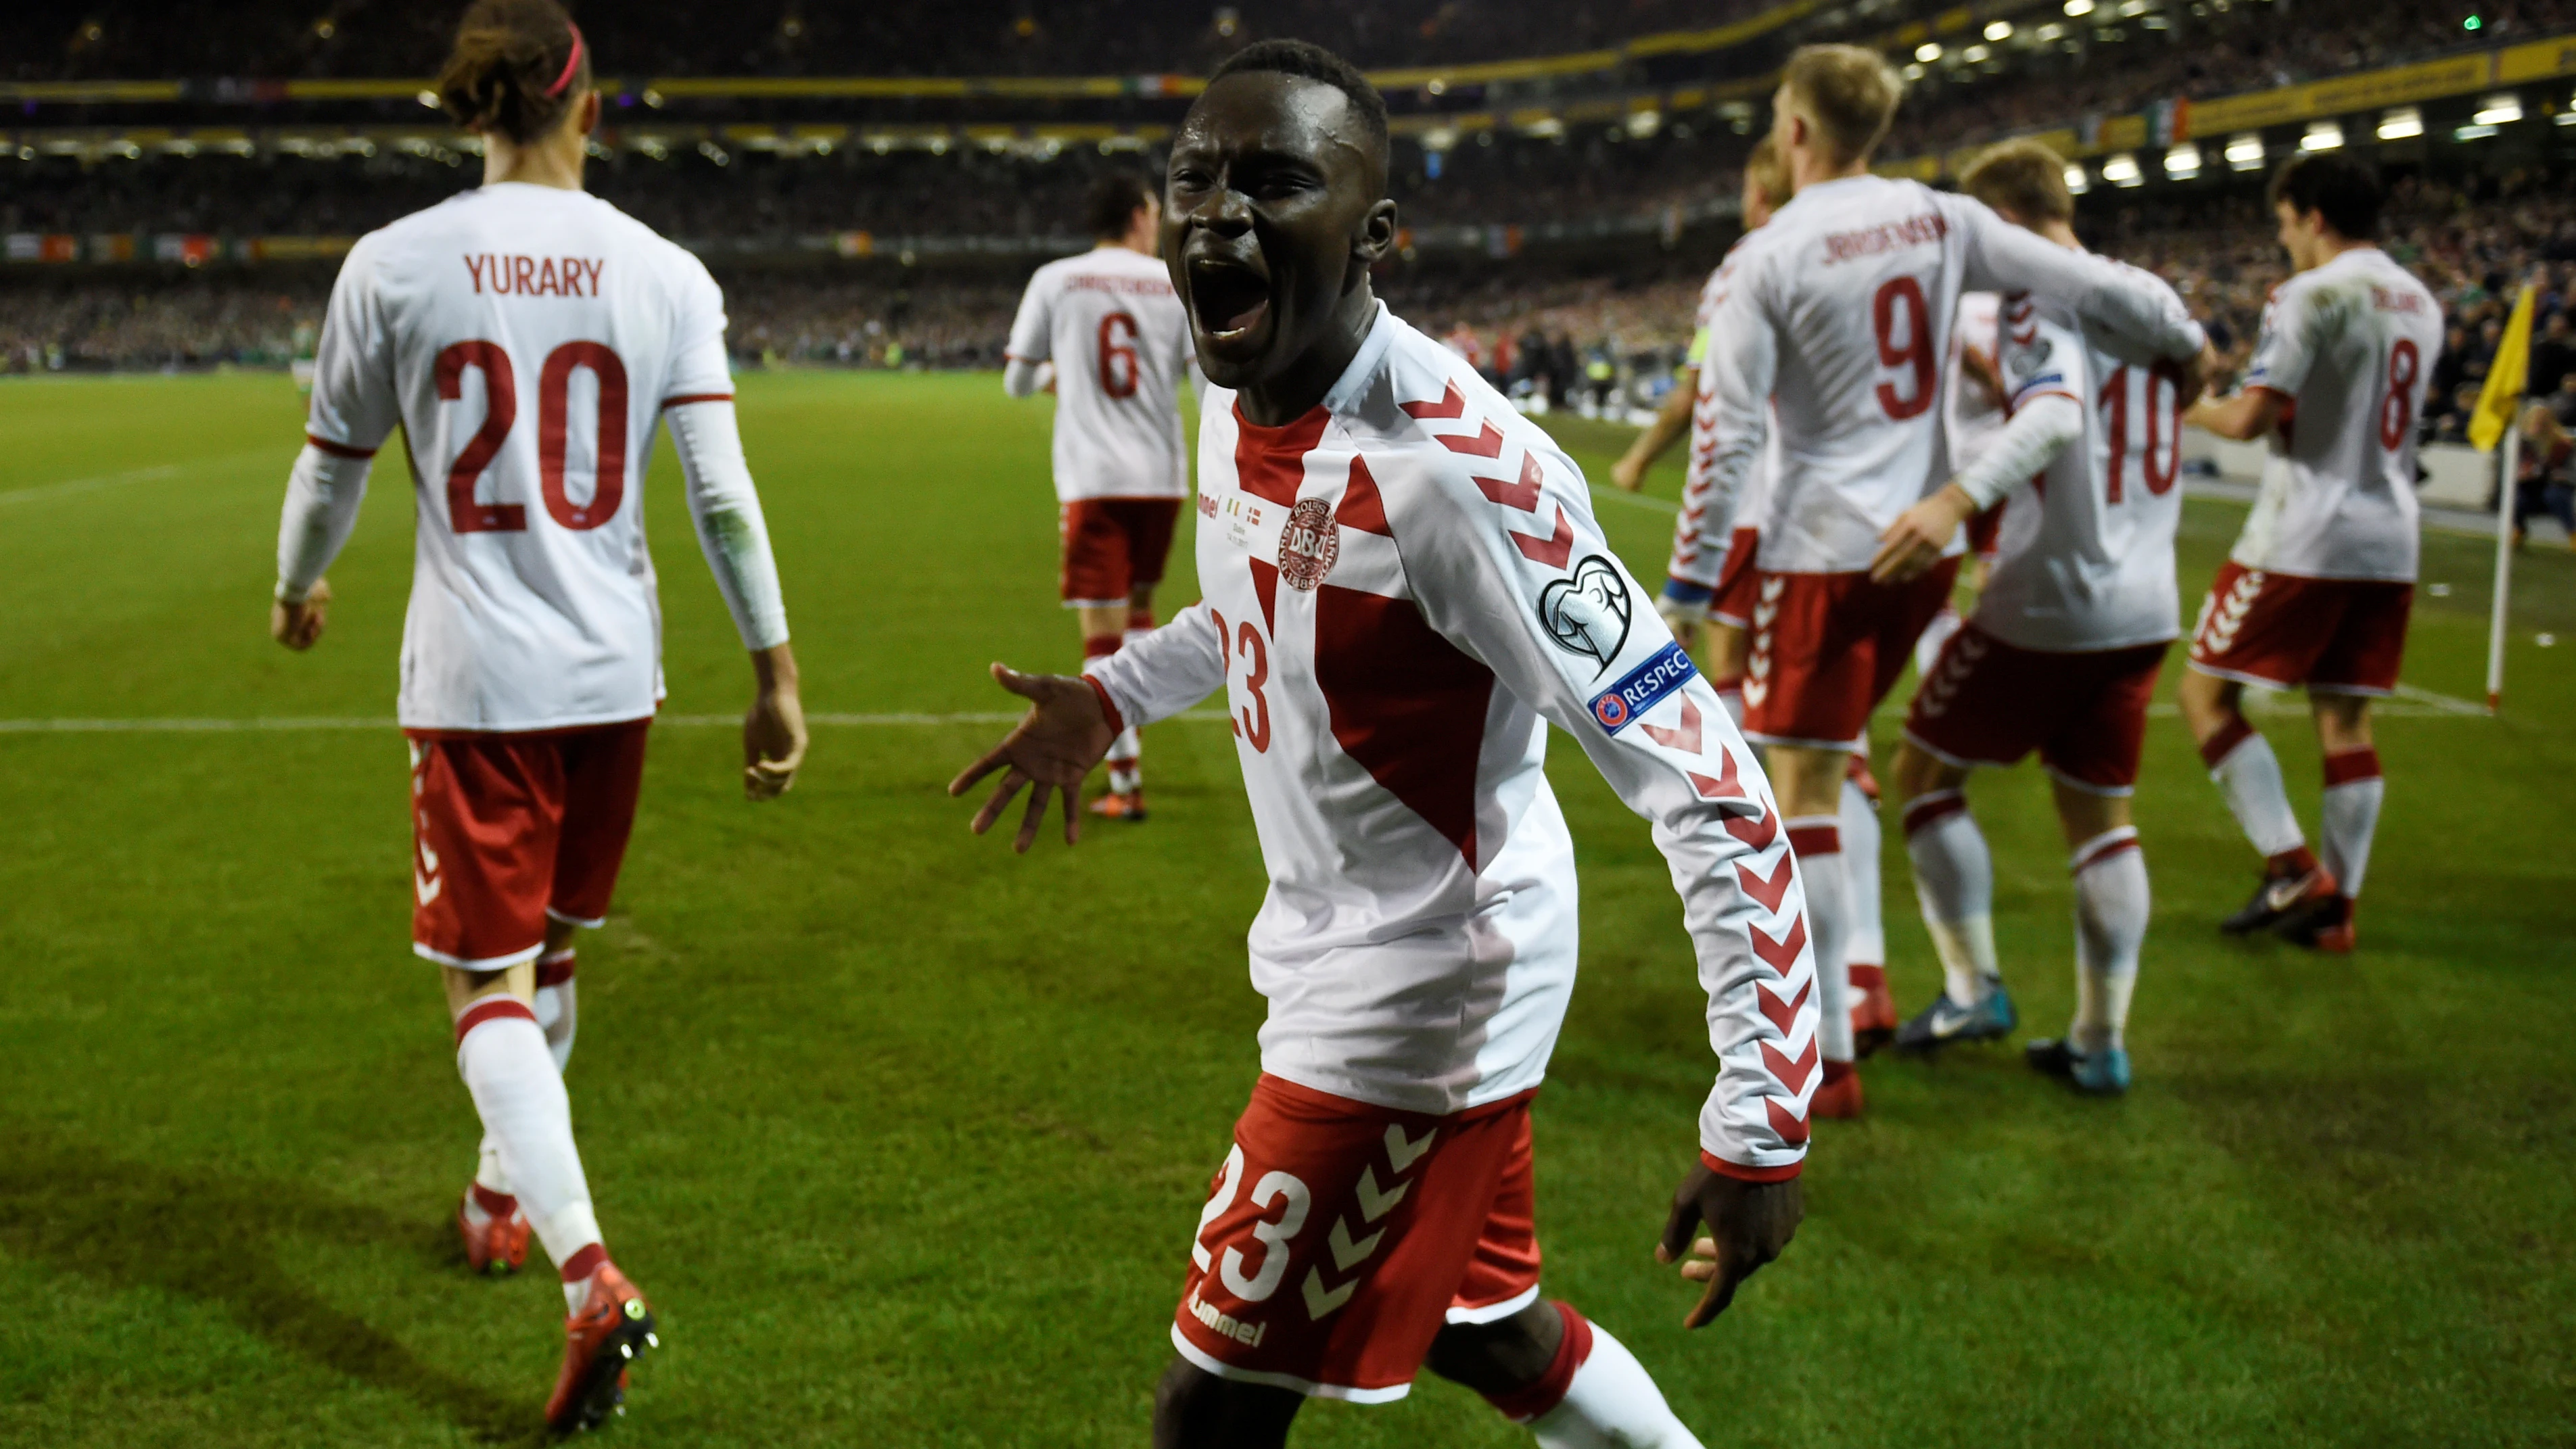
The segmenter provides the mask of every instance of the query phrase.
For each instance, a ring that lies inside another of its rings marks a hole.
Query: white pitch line
[[[1589,485],[1596,500],[1613,502],[1670,515],[1679,513],[1679,502],[1638,494],[1632,494],[1598,483]]]
[[[124,484],[150,481],[176,476],[184,472],[208,472],[250,459],[275,456],[276,448],[245,451],[204,460],[150,466],[112,474],[68,480],[0,492],[0,506],[88,492]]]

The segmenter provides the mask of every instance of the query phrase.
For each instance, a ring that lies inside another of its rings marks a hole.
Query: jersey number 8
[[[625,475],[628,381],[621,359],[606,344],[574,340],[552,350],[542,366],[539,389],[539,455],[541,496],[549,516],[568,530],[599,528],[617,513],[622,500]],[[452,344],[437,356],[434,372],[438,397],[451,402],[462,398],[462,372],[470,366],[483,372],[487,411],[482,425],[455,459],[447,475],[450,525],[456,533],[525,531],[527,514],[523,504],[479,501],[475,495],[480,476],[499,453],[516,420],[515,370],[508,354],[498,343],[477,339]],[[596,469],[593,495],[586,503],[573,503],[564,486],[571,375],[578,367],[591,370],[598,388]]]

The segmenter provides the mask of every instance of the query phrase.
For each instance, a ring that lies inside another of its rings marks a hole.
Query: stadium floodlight
[[[2070,18],[2079,18],[2090,15],[2095,9],[2094,0],[2064,0],[2063,13]]]
[[[1631,112],[1626,123],[1628,133],[1632,136],[1641,139],[1652,137],[1662,127],[1663,115],[1659,109],[1647,108]]]
[[[1426,152],[1444,153],[1454,148],[1459,140],[1458,132],[1452,127],[1439,127],[1424,132],[1421,137],[1421,146]]]
[[[2265,163],[2265,145],[2259,133],[2243,132],[2231,137],[2223,153],[2232,170],[2247,171],[2258,169]]]
[[[2117,10],[2119,17],[2130,18],[2145,15],[2153,8],[2149,0],[2124,0]]]
[[[2069,192],[2076,195],[2085,194],[2090,188],[2089,176],[2081,165],[2069,164],[2064,168],[2064,179]]]
[[[2506,92],[2488,96],[2472,118],[2474,124],[2496,126],[2518,122],[2524,114],[2517,94]]]
[[[2056,42],[2065,35],[2066,27],[2058,23],[2052,22],[2041,26],[2034,34],[2037,41],[2044,44]]]
[[[1992,53],[1989,45],[1979,44],[1967,48],[1961,55],[1962,60],[1970,64],[1981,64],[1990,58]]]
[[[2379,140],[2398,140],[2419,137],[2425,132],[2419,108],[2408,106],[2389,109],[2383,114],[2375,133]]]
[[[436,91],[428,89],[423,89],[417,93],[416,98],[420,105],[426,108],[437,109],[440,105],[440,99]]]
[[[2101,171],[2103,179],[2118,187],[2128,188],[2143,185],[2144,178],[2142,169],[2134,153],[2122,152],[2111,157],[2102,164]]]
[[[2009,39],[2016,31],[2011,21],[1998,19],[1988,24],[1983,31],[1984,38],[1990,42],[1999,42]]]
[[[1926,72],[1926,67],[1920,63],[1910,63],[1902,69],[1902,77],[1909,82],[1920,80]],[[1744,123],[1738,122],[1739,133],[1749,130],[1749,126]]]
[[[1939,43],[1927,42],[1917,47],[1914,53],[1917,62],[1928,63],[1939,60],[1943,53],[1943,48]]]
[[[2325,151],[2339,149],[2345,144],[2345,137],[2339,122],[2331,120],[2322,120],[2309,123],[2301,139],[2300,148],[2304,151]]]
[[[2499,133],[2499,128],[2491,124],[2472,124],[2455,129],[2453,136],[2456,141],[2464,142],[2491,138]]]
[[[2202,154],[2196,143],[2182,142],[2170,148],[2163,159],[2168,178],[2181,180],[2194,178],[2199,175],[2202,164]]]

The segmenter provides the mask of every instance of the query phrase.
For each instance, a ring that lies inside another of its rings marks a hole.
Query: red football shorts
[[[1752,641],[1744,689],[1746,737],[1763,744],[1841,749],[1862,738],[1870,715],[1904,671],[1916,640],[1949,598],[1960,560],[1945,558],[1910,583],[1882,587],[1864,573],[1760,573],[1751,623]]]
[[[2401,663],[2414,585],[2396,581],[2321,579],[2246,569],[2230,560],[2221,567],[2204,602],[2188,656],[2191,668],[2216,677],[2283,688],[2304,685],[2312,692],[2387,696],[2394,691]]]
[[[531,734],[406,732],[410,747],[415,833],[415,952],[441,964],[480,971],[497,970],[534,958],[542,947],[548,917],[592,927],[605,918],[631,830],[650,720]]]
[[[1331,1095],[1265,1074],[1258,1081],[1203,1213],[1172,1335],[1178,1352],[1207,1373],[1333,1398],[1379,1403],[1404,1396],[1433,1338],[1447,1322],[1491,1322],[1536,1300],[1541,1258],[1535,1236],[1529,1092],[1445,1117],[1396,1111]]]
[[[1757,600],[1757,571],[1753,562],[1759,547],[1759,530],[1748,527],[1733,529],[1729,549],[1710,603],[1710,618],[1740,629],[1748,628]]]
[[[1071,501],[1060,505],[1060,532],[1062,544],[1061,598],[1069,606],[1125,607],[1134,589],[1161,582],[1182,500],[1175,498],[1103,498]]]
[[[1947,641],[1933,670],[1917,690],[1906,726],[1907,737],[1936,756],[1956,766],[2010,765],[2036,749],[2050,774],[2069,785],[2095,794],[2127,795],[2135,785],[2148,711],[2167,643],[2085,652],[2032,651],[2012,645],[1967,623]]]

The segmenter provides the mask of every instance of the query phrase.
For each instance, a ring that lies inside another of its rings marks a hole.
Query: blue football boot
[[[1898,1030],[1893,1045],[1902,1052],[1929,1053],[1951,1044],[2002,1039],[2017,1027],[2017,1013],[2000,979],[1987,979],[1984,993],[1975,1005],[1959,1007],[1944,992]]]
[[[2124,1049],[2115,1047],[2092,1053],[2079,1052],[2063,1039],[2037,1039],[2025,1044],[2025,1059],[2034,1070],[2066,1082],[2085,1095],[2116,1096],[2126,1093],[2132,1081],[2129,1057]]]

